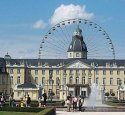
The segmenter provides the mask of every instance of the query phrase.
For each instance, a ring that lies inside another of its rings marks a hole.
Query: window
[[[113,85],[113,78],[110,78],[110,85]]]
[[[21,96],[21,92],[18,92],[17,96],[20,97]]]
[[[51,79],[53,75],[53,70],[49,70],[49,78]]]
[[[113,89],[110,89],[110,94],[114,93],[113,92]]]
[[[45,77],[42,77],[42,84],[45,84]]]
[[[17,79],[17,84],[20,84],[20,76],[18,76]]]
[[[35,77],[35,83],[38,84],[38,77]]]
[[[82,77],[82,84],[85,84],[85,77]]]
[[[54,80],[53,79],[49,79],[49,84],[53,85],[54,84]]]
[[[88,83],[91,84],[91,77],[88,78]]]
[[[69,79],[69,84],[72,84],[73,83],[73,79],[71,75]]]
[[[2,84],[5,84],[5,78],[6,77],[2,76]]]
[[[106,75],[106,70],[103,70],[103,75]]]
[[[69,73],[72,74],[72,71],[74,70],[70,70]]]
[[[63,78],[63,83],[66,84],[66,77]]]
[[[66,70],[63,70],[63,73],[66,74]]]
[[[103,85],[107,84],[106,83],[106,78],[103,78]]]
[[[85,70],[82,70],[82,74],[85,75]]]
[[[70,53],[70,57],[72,57],[72,53]]]
[[[98,76],[96,79],[96,84],[98,84]]]
[[[91,70],[89,70],[88,73],[88,75],[92,76],[91,75]]]
[[[79,70],[76,70],[76,74],[79,74]]]
[[[42,70],[42,75],[45,75],[45,70]]]
[[[76,77],[76,84],[79,84],[79,77]]]
[[[31,70],[28,70],[28,74],[31,74]]]
[[[59,70],[56,70],[56,74],[59,75]]]
[[[120,71],[118,69],[117,74],[118,75],[120,75]]]
[[[110,70],[110,75],[113,75],[113,70]]]
[[[80,57],[80,53],[76,53],[76,57]]]
[[[13,69],[10,69],[10,74],[13,74]]]
[[[59,77],[57,77],[56,80],[56,84],[59,85]]]
[[[59,95],[59,89],[56,89],[56,95]]]
[[[20,74],[20,69],[17,69],[17,74]]]
[[[10,79],[10,84],[13,84],[13,76],[11,76]]]
[[[96,75],[99,75],[99,70],[96,70]]]
[[[35,70],[35,75],[38,75],[38,70]]]
[[[117,78],[117,85],[121,85],[121,81],[120,78]]]

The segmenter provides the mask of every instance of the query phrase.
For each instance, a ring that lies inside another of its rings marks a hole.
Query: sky
[[[114,45],[116,55],[116,59],[125,59],[125,12],[125,0],[0,0],[0,57],[4,57],[4,55],[8,52],[11,56],[13,58],[38,58],[38,52],[40,45],[41,39],[50,28],[57,23],[66,19],[76,18],[80,17],[81,18],[85,18],[93,21],[100,25],[108,34],[112,40],[112,41]]]

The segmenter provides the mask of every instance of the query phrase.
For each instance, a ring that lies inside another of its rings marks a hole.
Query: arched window
[[[82,84],[85,84],[85,77],[82,77]]]
[[[76,84],[79,84],[79,77],[76,77]]]
[[[71,75],[69,79],[69,84],[72,84],[73,82],[73,77]]]
[[[42,84],[45,84],[45,77],[42,77]]]
[[[63,78],[63,83],[66,84],[66,77]]]
[[[20,84],[20,76],[18,76],[17,79],[17,84]]]
[[[59,85],[60,81],[58,76],[56,79],[56,85]]]
[[[10,79],[10,84],[13,84],[13,76],[11,76]]]

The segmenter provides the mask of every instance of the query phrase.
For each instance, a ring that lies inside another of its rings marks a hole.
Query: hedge
[[[0,111],[6,111],[19,112],[39,112],[44,110],[46,108],[36,108],[28,107],[30,108],[26,107],[28,108],[24,107],[0,107]]]
[[[56,109],[54,108],[48,108],[44,109],[44,110],[37,113],[37,115],[56,115]]]

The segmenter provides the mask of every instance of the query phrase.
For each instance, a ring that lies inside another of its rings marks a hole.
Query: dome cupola
[[[68,51],[68,58],[87,58],[87,47],[83,39],[82,32],[83,31],[79,28],[79,24],[74,32],[73,37],[72,35],[72,40],[70,44],[67,53]]]
[[[8,53],[7,51],[7,53],[4,57],[4,59],[11,59],[11,57]]]

